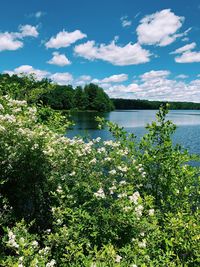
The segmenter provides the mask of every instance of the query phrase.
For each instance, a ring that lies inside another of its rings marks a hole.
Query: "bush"
[[[36,109],[27,105],[25,101],[19,101],[13,100],[8,97],[1,97],[0,104],[1,116],[0,137],[1,191],[0,216],[1,238],[0,261],[1,266],[133,266],[199,266],[199,218],[197,186],[198,168],[186,164],[192,157],[178,146],[172,147],[171,136],[175,129],[174,125],[165,119],[167,109],[161,108],[157,116],[158,121],[148,126],[149,132],[138,145],[133,136],[125,134],[124,130],[113,124],[100,121],[108,126],[115,136],[115,141],[103,141],[99,138],[85,142],[80,138],[69,139],[54,130],[62,130],[60,126],[63,122],[63,118],[56,114],[51,121],[47,111],[48,123],[44,122],[46,111]]]

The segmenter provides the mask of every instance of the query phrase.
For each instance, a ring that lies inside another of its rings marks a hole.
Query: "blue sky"
[[[70,84],[76,86],[91,82],[99,84],[111,97],[136,98],[154,100],[187,101],[200,102],[200,23],[199,19],[200,13],[200,1],[194,0],[172,0],[163,1],[153,0],[97,0],[55,0],[31,1],[20,0],[16,1],[5,1],[1,2],[0,31],[0,71],[10,73],[35,73],[37,80],[46,77],[60,84]]]

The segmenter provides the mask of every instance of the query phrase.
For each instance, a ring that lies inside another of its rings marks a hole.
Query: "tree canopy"
[[[91,110],[103,112],[107,112],[113,110],[114,106],[112,102],[108,96],[100,86],[91,83],[82,88],[79,86],[74,89],[71,85],[60,85],[52,83],[50,80],[46,79],[39,81],[34,78],[34,76],[21,76],[4,74],[0,74],[0,94],[3,95],[9,94],[11,96],[16,99],[25,100],[29,103],[34,103],[36,104],[41,103],[46,106],[49,106],[54,109],[61,110],[68,110],[72,109],[81,110]]]

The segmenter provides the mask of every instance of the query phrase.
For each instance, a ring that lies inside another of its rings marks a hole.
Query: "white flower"
[[[46,264],[46,267],[51,267],[55,266],[56,262],[53,258],[49,263]]]
[[[146,248],[146,240],[141,241],[143,242],[138,242],[138,246],[141,248]]]
[[[61,219],[58,219],[57,222],[58,225],[61,225],[62,223]]]
[[[62,193],[63,191],[61,186],[59,185],[57,189],[55,190],[59,193]]]
[[[123,166],[119,166],[117,167],[120,171],[124,172],[127,172],[128,170],[127,166],[121,167]]]
[[[123,210],[126,212],[127,212],[132,209],[131,208],[130,206],[126,206],[122,208],[124,209]]]
[[[95,194],[94,192],[94,196],[96,196],[98,198],[105,198],[105,194],[102,188],[100,188]]]
[[[114,195],[114,190],[117,189],[115,185],[113,185],[113,186],[109,188],[111,196],[113,193]]]
[[[146,176],[146,172],[142,172],[142,177],[145,177]]]
[[[135,207],[136,216],[139,217],[143,216],[142,215],[142,212],[144,208],[143,207],[142,205],[137,205],[139,206]]]
[[[114,170],[109,171],[109,174],[114,175],[116,174],[116,170],[112,169]]]
[[[106,157],[104,160],[109,162],[109,161],[113,160],[109,157]]]
[[[2,104],[0,104],[0,110],[4,110],[4,108]]]
[[[16,113],[21,112],[21,108],[16,108],[11,111],[14,113]]]
[[[5,127],[4,127],[0,125],[0,131],[5,131],[6,130]]]
[[[121,180],[119,184],[122,185],[126,185],[126,181],[124,180],[122,180],[122,182]]]
[[[94,159],[93,159],[88,163],[91,164],[96,164],[97,161],[95,157]]]
[[[150,209],[149,212],[149,216],[153,216],[154,214],[154,209]]]
[[[138,191],[137,191],[131,196],[129,196],[129,199],[132,203],[133,201],[135,205],[136,204],[138,203],[138,198],[139,200],[140,195]]]
[[[19,259],[20,262],[22,262],[24,258],[22,255]]]
[[[120,262],[122,258],[120,255],[116,255],[116,257],[115,262],[120,263]]]
[[[32,242],[32,246],[36,248],[38,246],[38,242],[36,240]]]
[[[94,141],[99,142],[101,141],[101,137],[96,137],[98,138],[94,139]]]
[[[9,239],[8,244],[12,247],[17,248],[20,246],[16,243],[15,239],[16,237],[12,231],[9,231],[8,235]]]
[[[137,265],[135,264],[133,264],[129,267],[137,267]]]
[[[120,193],[122,194],[118,194],[118,198],[128,197],[127,196],[127,194],[125,193]]]
[[[97,151],[99,153],[105,153],[106,151],[105,147],[100,147],[102,148],[98,148]]]

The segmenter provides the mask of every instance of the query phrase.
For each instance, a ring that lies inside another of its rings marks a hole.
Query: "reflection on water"
[[[123,111],[115,111],[108,113],[86,112],[77,112],[71,114],[71,118],[75,124],[74,128],[67,131],[67,136],[72,137],[77,135],[86,136],[91,138],[95,138],[99,136],[104,140],[112,138],[111,134],[106,130],[97,130],[98,123],[94,120],[97,115],[118,124],[123,127],[129,132],[133,133],[139,138],[143,136],[146,131],[145,127],[147,123],[149,123],[155,120],[155,115],[157,111],[153,110],[129,110]],[[177,111],[172,111],[167,115],[167,119],[172,120],[178,127],[176,132],[173,138],[174,143],[179,143],[189,150],[192,153],[196,153],[200,154],[200,111],[196,110],[175,110]]]

